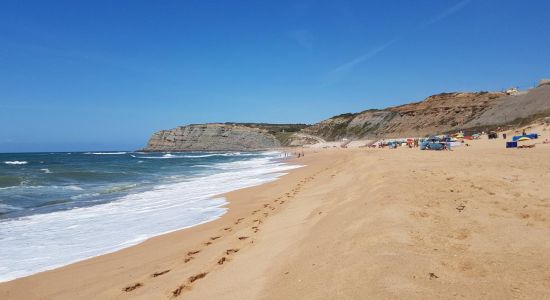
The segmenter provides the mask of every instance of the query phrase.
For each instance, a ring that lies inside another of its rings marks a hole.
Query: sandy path
[[[519,298],[542,299],[550,293],[550,145],[539,145],[532,149],[504,149],[502,140],[473,142],[471,147],[458,148],[451,152],[434,152],[405,149],[387,150],[347,149],[310,151],[299,162],[308,165],[272,183],[227,194],[231,211],[219,220],[193,228],[155,238],[134,247],[55,270],[0,284],[0,298],[12,299],[47,298],[128,298],[161,299],[174,297],[184,299],[290,299],[441,298]]]

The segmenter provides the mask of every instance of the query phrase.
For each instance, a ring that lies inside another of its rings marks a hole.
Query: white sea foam
[[[29,163],[26,161],[4,161],[5,164],[12,165],[23,165]]]
[[[68,190],[79,191],[84,189],[80,187],[75,185],[60,185],[62,186],[54,185],[47,186],[39,185],[34,186],[30,185],[24,185],[25,181],[20,185],[15,187],[18,187],[16,188],[29,189],[48,189],[46,188],[53,189],[59,189]]]
[[[51,187],[58,188],[59,188],[67,190],[78,191],[82,190],[84,189],[80,187],[75,185],[68,185],[66,186],[53,186]]]
[[[82,194],[69,197],[71,198],[69,199],[76,200],[80,199],[82,198],[98,196],[101,195],[98,193],[86,193]]]
[[[127,152],[88,152],[84,154],[86,154],[91,155],[89,154],[98,155],[120,155],[127,154]]]
[[[44,168],[39,170],[42,171],[46,174],[51,174],[52,173],[48,168]]]
[[[170,154],[166,154],[162,156],[131,156],[133,157],[141,159],[165,159],[182,158],[186,158],[183,156],[178,156]]]
[[[1,203],[0,204],[0,213],[5,213],[11,211],[17,210],[21,210],[23,208],[7,204]],[[2,269],[1,265],[0,267],[0,271]]]
[[[193,155],[185,155],[181,157],[188,158],[201,158],[219,156],[226,156],[224,157],[231,156],[248,156],[259,155],[256,153],[248,153],[234,152],[231,152],[227,153],[215,153],[211,154]]]
[[[267,156],[272,155],[276,152],[253,153],[230,152],[220,153],[198,154],[194,155],[190,154],[180,155],[176,155],[169,153],[165,154],[161,156],[140,156],[130,155],[135,158],[156,159],[163,159],[186,158],[203,158],[219,156],[223,157],[234,156],[247,156],[262,155]]]
[[[218,218],[226,212],[226,199],[212,197],[234,190],[252,186],[275,180],[289,170],[300,166],[283,164],[272,160],[267,156],[243,161],[219,164],[220,173],[202,177],[188,178],[181,182],[158,185],[153,190],[127,195],[113,202],[69,210],[29,216],[0,222],[0,281],[5,281],[43,271],[134,245],[150,237],[207,222]]]

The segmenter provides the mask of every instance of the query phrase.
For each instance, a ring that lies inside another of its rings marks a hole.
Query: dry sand
[[[226,194],[230,204],[228,213],[220,219],[203,225],[154,238],[134,247],[0,285],[0,299],[116,299],[120,298],[161,299],[174,297],[184,299],[293,299],[482,298],[497,299],[518,298],[541,299],[550,296],[550,145],[539,145],[531,149],[505,149],[503,139],[475,141],[468,147],[457,148],[450,152],[419,151],[415,149],[330,149],[306,150],[306,156],[296,161],[308,166],[294,171],[275,182]]]

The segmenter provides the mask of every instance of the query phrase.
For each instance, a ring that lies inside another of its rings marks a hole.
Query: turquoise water
[[[113,251],[136,244],[152,236],[196,225],[216,219],[226,212],[226,200],[217,195],[233,190],[265,183],[276,179],[290,169],[298,167],[281,162],[279,152],[229,152],[221,153],[201,152],[167,153],[113,152],[87,152],[83,153],[32,153],[0,154],[0,282],[60,266],[73,262]]]

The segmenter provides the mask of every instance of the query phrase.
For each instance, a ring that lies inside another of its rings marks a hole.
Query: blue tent
[[[529,138],[530,139],[536,139],[538,138],[538,134],[534,133],[535,134],[530,134],[515,136],[513,136],[512,141],[518,141],[520,138],[525,137]]]

